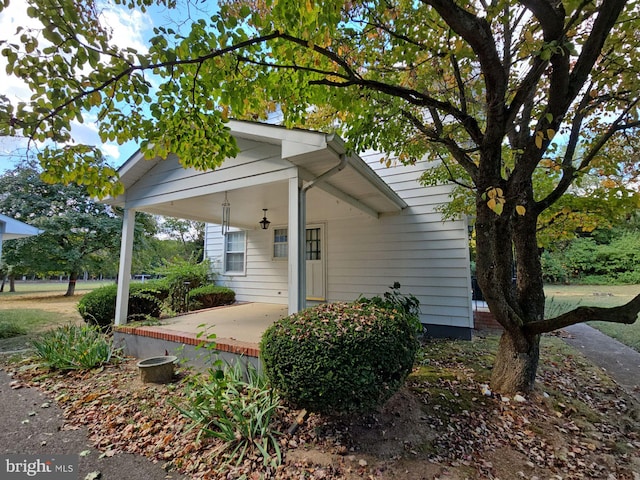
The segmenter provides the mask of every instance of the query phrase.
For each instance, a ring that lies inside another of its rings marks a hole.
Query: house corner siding
[[[400,214],[382,215],[379,219],[363,218],[330,222],[328,230],[328,280],[330,300],[352,300],[361,295],[381,295],[396,281],[401,284],[401,292],[415,295],[420,301],[422,323],[426,325],[428,335],[443,337],[470,338],[473,326],[467,228],[464,221],[444,221],[437,207],[449,201],[450,186],[422,187],[418,181],[423,171],[430,166],[426,161],[412,166],[398,166],[387,168],[379,162],[380,154],[371,152],[360,156],[409,205]],[[348,243],[342,240],[349,237]]]

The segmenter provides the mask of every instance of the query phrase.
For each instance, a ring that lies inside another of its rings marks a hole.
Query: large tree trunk
[[[9,292],[14,293],[15,293],[15,277],[14,275],[10,275],[9,278]]]
[[[491,312],[504,329],[492,372],[491,387],[495,391],[507,394],[530,392],[534,387],[539,358],[539,335],[526,331],[526,325],[543,319],[545,302],[541,268],[536,239],[537,214],[533,209],[532,189],[530,183],[522,182],[510,191],[503,185],[506,202],[503,213],[498,214],[487,207],[487,200],[481,196],[477,198],[476,238],[477,242],[477,271],[478,281]],[[515,212],[516,205],[528,206],[524,215]],[[479,191],[485,191],[493,185],[489,183]]]
[[[77,272],[72,272],[69,277],[69,281],[67,290],[64,296],[67,297],[73,296],[75,292],[76,283],[78,275]]]
[[[506,330],[502,335],[496,356],[491,378],[491,388],[496,391],[508,394],[519,392],[524,393],[530,392],[534,387],[539,358],[539,345],[540,339],[539,335],[528,336],[516,334],[515,335]]]

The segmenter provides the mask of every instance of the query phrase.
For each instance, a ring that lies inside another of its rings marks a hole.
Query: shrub
[[[272,421],[280,405],[280,399],[267,384],[266,377],[250,365],[246,373],[240,363],[223,370],[211,369],[207,375],[203,374],[193,376],[187,381],[186,398],[179,404],[173,404],[191,423],[190,428],[198,428],[198,440],[201,436],[221,439],[224,446],[218,451],[225,456],[221,468],[230,463],[241,464],[248,453],[259,453],[263,458],[264,465],[279,466],[282,458],[277,437],[279,433],[273,428]]]
[[[98,288],[84,295],[78,303],[78,310],[84,321],[91,325],[97,326],[104,330],[108,330],[115,319],[115,313],[117,290],[117,285],[113,284]],[[132,321],[150,317],[158,318],[162,310],[163,300],[168,296],[166,284],[162,281],[150,281],[143,283],[131,283],[130,290],[127,320]]]
[[[168,296],[167,298],[170,309],[177,313],[188,312],[188,292],[201,286],[211,282],[211,274],[209,262],[205,261],[198,263],[193,260],[187,260],[177,259],[172,262],[169,262],[155,272],[163,276],[168,289]]]
[[[227,287],[212,285],[205,285],[189,291],[188,295],[189,301],[189,305],[197,304],[199,308],[210,308],[218,306],[231,304],[235,302],[235,292]]]
[[[397,308],[390,308],[380,301],[326,304],[308,309],[277,321],[264,333],[261,343],[262,358],[266,374],[276,389],[294,406],[321,413],[342,413],[370,411],[381,405],[400,388],[411,370],[418,345],[416,319]]]
[[[41,339],[32,341],[36,355],[42,359],[45,366],[55,369],[66,370],[77,370],[94,368],[110,361],[112,353],[112,346],[110,341],[94,327],[86,325],[82,326],[69,325],[60,327],[45,334]]]

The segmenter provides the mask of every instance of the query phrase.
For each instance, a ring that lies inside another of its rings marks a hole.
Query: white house
[[[415,295],[421,302],[421,319],[431,335],[470,338],[473,322],[466,220],[444,221],[435,207],[448,201],[449,187],[423,187],[417,182],[428,162],[410,166],[386,167],[380,163],[381,154],[347,155],[342,139],[333,135],[250,122],[230,121],[229,127],[241,150],[237,157],[227,159],[219,168],[206,172],[183,168],[174,155],[166,159],[145,160],[138,152],[119,169],[125,188],[124,194],[107,202],[125,208],[116,324],[125,323],[127,295],[131,264],[134,211],[207,221],[205,253],[212,261],[220,283],[233,288],[239,301],[286,304],[290,313],[300,310],[311,302],[353,300],[360,296],[382,294],[396,281],[402,285],[401,291]],[[223,204],[228,205],[229,227],[227,234],[222,234]],[[270,222],[266,229],[259,223],[264,217]]]

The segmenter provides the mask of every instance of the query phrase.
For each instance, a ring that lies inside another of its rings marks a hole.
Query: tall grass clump
[[[279,432],[275,431],[274,420],[281,403],[279,396],[269,387],[266,377],[251,365],[246,369],[238,363],[225,369],[211,370],[206,374],[195,375],[188,381],[185,400],[173,406],[191,421],[190,428],[198,429],[198,440],[202,437],[215,438],[222,442],[216,453],[221,456],[221,469],[230,464],[239,465],[250,455],[262,457],[264,466],[277,466],[281,464],[282,458],[278,440]]]
[[[113,350],[111,341],[95,327],[86,325],[80,326],[66,325],[46,333],[39,339],[31,341],[36,355],[46,367],[58,370],[82,370],[94,368],[107,363],[111,360]]]
[[[14,322],[8,321],[0,321],[0,339],[5,339],[27,334],[27,330],[22,326]]]

